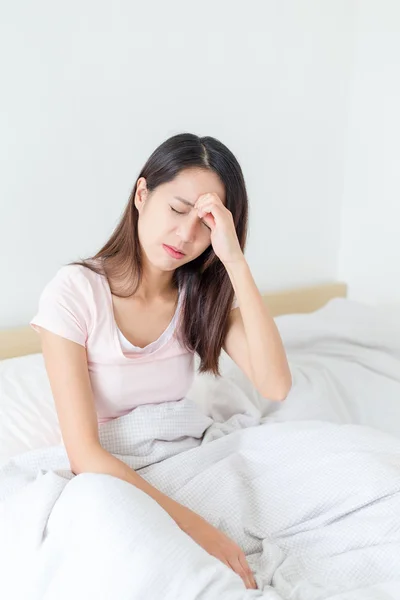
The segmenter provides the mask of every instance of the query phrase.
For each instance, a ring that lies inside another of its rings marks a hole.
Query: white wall
[[[258,284],[263,290],[330,280],[336,278],[345,154],[349,78],[352,68],[354,2],[349,0],[260,0],[249,3],[227,1],[203,2],[197,14],[188,13],[188,2],[145,3],[122,1],[113,3],[102,0],[61,3],[48,0],[34,3],[26,1],[4,3],[0,20],[0,48],[2,59],[1,128],[0,155],[2,174],[0,181],[0,328],[26,324],[35,312],[40,291],[61,264],[96,252],[110,234],[121,212],[140,168],[154,148],[170,135],[183,131],[216,136],[231,148],[241,162],[249,190],[251,205],[248,259]]]
[[[363,0],[358,2],[358,14],[355,41],[355,57],[349,108],[349,129],[343,203],[342,228],[338,276],[349,283],[349,297],[356,300],[385,303],[400,302],[400,3],[396,0]]]

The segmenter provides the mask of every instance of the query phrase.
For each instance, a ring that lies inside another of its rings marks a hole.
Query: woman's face
[[[193,206],[200,196],[206,193],[215,192],[225,205],[225,191],[224,186],[215,172],[191,168],[180,172],[173,181],[159,186],[150,195],[147,190],[145,178],[139,178],[135,199],[135,205],[139,212],[138,229],[141,247],[151,264],[163,271],[171,271],[182,265],[191,261],[201,255],[211,242],[211,231],[203,220],[199,219],[197,211]],[[184,254],[174,255],[171,246]]]

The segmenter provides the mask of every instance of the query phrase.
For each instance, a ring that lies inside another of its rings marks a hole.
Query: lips
[[[163,243],[163,247],[166,252],[171,256],[174,258],[179,259],[183,258],[184,255],[185,257],[185,254],[176,248],[175,247],[164,244]]]
[[[174,251],[183,255],[186,254],[183,251],[178,248],[177,248],[173,246],[167,245],[168,247],[173,249]]]

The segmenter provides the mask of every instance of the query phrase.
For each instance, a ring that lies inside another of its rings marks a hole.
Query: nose
[[[197,213],[197,211],[192,211],[183,217],[181,222],[177,230],[177,234],[183,242],[187,243],[191,243],[195,240],[196,234],[197,229],[200,223]]]

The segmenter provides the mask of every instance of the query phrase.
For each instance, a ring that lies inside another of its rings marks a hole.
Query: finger
[[[221,214],[220,210],[222,210],[220,206],[214,203],[209,202],[202,205],[202,206],[198,208],[198,213],[200,217],[204,216],[208,213],[210,213],[215,217]]]
[[[223,215],[231,218],[233,223],[233,217],[231,212],[221,203],[209,201],[208,202],[202,203],[197,209],[199,215],[207,212],[211,213],[216,216],[223,218]]]
[[[214,193],[207,192],[209,193],[202,194],[199,196],[196,202],[197,203],[198,203],[210,198],[214,198],[219,197]]]
[[[246,573],[246,574],[252,585],[253,589],[257,589],[257,585],[255,580],[251,569],[243,552],[239,556],[239,560],[242,566]]]
[[[199,208],[198,216],[200,220],[201,220],[213,231],[219,219],[216,215],[215,211],[210,209],[205,208],[201,210]]]
[[[223,205],[221,200],[220,199],[216,194],[212,193],[208,193],[199,197],[195,203],[194,205],[196,209],[206,203],[210,202],[218,204]]]
[[[205,201],[208,201],[208,195],[203,195],[205,196],[200,196],[197,200],[194,205],[194,208],[198,209],[199,208],[200,208],[202,204],[204,204]]]
[[[236,563],[238,566],[239,564],[238,571],[242,578],[245,582],[247,589],[257,589],[256,583],[254,579],[251,571],[247,563],[244,553],[241,553],[237,556]]]
[[[230,564],[232,568],[242,579],[245,584],[246,588],[251,589],[252,586],[250,581],[248,577],[237,556],[234,556],[228,559]]]
[[[216,225],[216,220],[214,215],[211,211],[209,212],[202,213],[198,212],[198,218],[204,222],[208,227],[211,231],[213,231]]]
[[[208,213],[212,213],[214,208],[210,203],[206,203],[208,204],[203,205],[197,209],[198,211],[198,216],[203,215]]]
[[[215,205],[215,203],[208,199],[198,204],[196,207],[198,211],[204,210],[206,207],[210,206]]]
[[[218,556],[219,560],[225,564],[228,568],[240,576],[241,576],[239,572],[238,574],[237,572],[230,562],[226,559]],[[242,578],[245,584],[246,586],[246,581]]]

